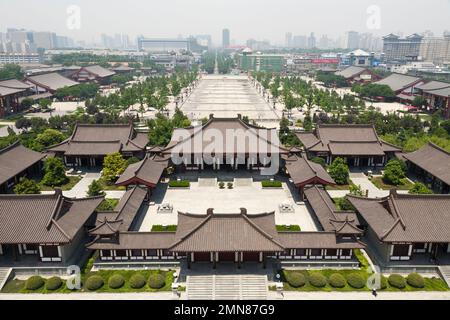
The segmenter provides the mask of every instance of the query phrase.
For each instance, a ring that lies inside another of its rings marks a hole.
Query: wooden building
[[[381,262],[419,260],[421,256],[427,258],[422,260],[433,265],[435,261],[449,256],[450,250],[450,209],[450,195],[421,195],[399,194],[393,189],[388,197],[371,199],[349,195],[348,199],[356,209],[361,224],[365,231],[364,238],[375,255],[374,258]]]
[[[146,146],[148,143],[148,134],[135,131],[132,124],[95,125],[89,124],[78,124],[69,138],[57,145],[53,146],[48,149],[49,153],[62,157],[67,166],[77,167],[84,166],[88,167],[101,166],[105,156],[119,151],[123,156],[128,158],[134,156],[142,159],[145,155]]]
[[[1,150],[0,151],[0,193],[7,193],[12,191],[14,185],[18,183],[21,177],[28,176],[38,175],[42,168],[42,161],[46,155],[26,148],[17,141],[17,142]]]
[[[20,102],[22,98],[30,94],[30,90],[31,86],[25,83],[15,79],[6,80],[0,81],[0,118],[10,114],[16,113],[20,111]]]
[[[313,132],[297,132],[296,135],[302,143],[309,157],[319,157],[324,159],[327,164],[331,164],[335,158],[339,157],[344,159],[349,166],[360,167],[380,167],[385,165],[389,159],[394,157],[396,152],[401,152],[400,148],[381,140],[378,136],[373,125],[358,124],[352,125],[318,124]]]
[[[33,264],[40,262],[51,262],[63,265],[78,263],[81,255],[84,251],[84,245],[87,238],[85,227],[91,225],[95,210],[104,198],[100,197],[81,199],[71,199],[63,196],[61,190],[56,190],[55,194],[45,195],[0,195],[0,261],[6,263],[17,264],[29,262]]]

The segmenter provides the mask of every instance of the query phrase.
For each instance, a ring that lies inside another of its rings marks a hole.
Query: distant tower
[[[285,35],[285,47],[289,47],[288,48],[292,47],[292,42],[293,36],[291,32],[287,32]]]
[[[222,44],[223,48],[226,48],[230,46],[230,30],[228,29],[223,29],[222,34]]]

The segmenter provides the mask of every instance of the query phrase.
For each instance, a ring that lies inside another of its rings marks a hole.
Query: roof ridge
[[[400,224],[400,220],[401,219],[397,218],[391,227],[382,235],[381,234],[380,240],[382,240],[386,238],[394,229],[399,222]]]
[[[20,140],[16,140],[16,141],[0,150],[0,154],[2,154],[20,145],[21,145]]]
[[[320,197],[323,201],[328,209],[331,211],[332,215],[336,220],[338,218],[335,216],[334,209],[330,207],[328,203],[325,199],[321,192],[319,191],[322,190],[318,188],[317,185],[314,185],[313,189],[314,187],[318,192]]]
[[[280,243],[272,236],[265,231],[259,226],[254,222],[250,220],[252,219],[246,214],[241,213],[240,216],[244,218],[247,222],[248,223],[260,233],[265,237],[273,242],[282,248],[284,248],[284,246]],[[269,214],[273,214],[272,215],[275,213],[274,211]]]
[[[396,214],[404,230],[406,228],[406,224],[405,224],[402,216],[395,201],[396,195],[397,195],[397,191],[394,189],[390,195],[390,200],[393,206],[394,211]]]
[[[54,195],[57,199],[55,200],[57,200],[50,217],[46,225],[47,230],[49,230],[54,219],[58,211],[61,207],[62,206],[63,198],[62,194],[60,193],[55,192]]]
[[[72,240],[71,238],[57,222],[56,220],[52,219],[51,222],[52,220],[52,225],[56,225],[55,226],[63,235],[64,236],[70,241]]]

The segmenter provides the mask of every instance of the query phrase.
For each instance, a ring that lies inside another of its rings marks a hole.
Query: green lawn
[[[114,211],[114,210],[117,205],[119,201],[119,199],[104,199],[97,208],[98,211]]]
[[[112,191],[122,190],[126,190],[126,187],[122,186],[116,186],[115,184],[108,181],[106,181],[103,177],[98,180],[98,181],[101,186],[103,190]]]
[[[159,225],[153,225],[151,231],[152,232],[175,232],[177,229],[177,225],[169,225],[165,226]]]
[[[171,270],[166,271],[158,270],[101,270],[96,272],[90,272],[82,276],[82,283],[85,283],[88,277],[94,275],[98,275],[102,277],[104,281],[104,285],[99,289],[94,292],[117,292],[121,293],[130,292],[147,292],[170,291],[173,280],[173,271]],[[90,292],[88,289],[83,287],[79,290],[68,290],[63,279],[63,284],[59,289],[51,291],[45,289],[45,285],[37,290],[29,290],[25,289],[25,280],[19,280],[15,279],[9,281],[4,287],[1,292],[4,293],[41,293],[45,294],[58,293],[85,292]],[[134,289],[130,287],[129,282],[130,277],[135,273],[139,273],[143,275],[145,279],[148,279],[151,274],[160,273],[165,277],[165,285],[160,289],[156,289],[150,288],[147,283],[142,289]],[[123,276],[125,280],[125,283],[123,287],[116,289],[109,288],[108,283],[108,279],[115,274],[119,274]]]
[[[71,190],[82,178],[79,176],[68,176],[69,180],[68,183],[65,184],[61,186],[56,187],[57,188],[61,188],[64,191]],[[45,185],[40,182],[39,181],[39,185],[42,191],[52,191],[56,188],[55,187],[51,187]]]
[[[290,225],[289,227],[285,225],[276,225],[276,229],[278,232],[295,231],[301,231],[301,229],[299,225]]]
[[[283,282],[284,290],[289,291],[326,291],[324,292],[337,291],[345,292],[354,291],[370,291],[370,289],[366,286],[360,289],[353,288],[348,283],[342,288],[334,288],[328,282],[325,287],[320,288],[312,286],[308,280],[304,286],[296,288],[291,286],[286,280],[290,273],[295,272],[301,273],[308,279],[311,274],[320,273],[328,279],[332,274],[336,273],[341,274],[344,278],[351,273],[355,273],[359,274],[367,281],[369,274],[363,270],[338,270],[326,269],[324,270],[295,270],[297,271],[283,270],[280,271],[281,279]],[[425,288],[415,288],[408,285],[408,283],[404,289],[399,289],[392,287],[388,284],[386,289],[381,289],[381,291],[403,292],[408,291],[448,291],[449,289],[443,280],[436,277],[425,278]],[[269,288],[272,290],[275,288]]]
[[[275,181],[269,180],[260,181],[263,188],[282,188],[282,183],[281,181],[273,180]]]
[[[190,186],[190,181],[186,180],[179,180],[181,181],[175,180],[171,180],[169,183],[169,187],[174,188],[189,188]]]
[[[371,182],[378,188],[384,190],[398,189],[399,190],[410,190],[413,186],[415,184],[411,183],[408,179],[403,179],[403,184],[397,186],[389,184],[383,181],[382,176],[372,177]]]

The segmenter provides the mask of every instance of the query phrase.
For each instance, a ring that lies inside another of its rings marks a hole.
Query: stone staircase
[[[253,178],[234,178],[234,184],[237,188],[238,187],[252,186],[253,182]]]
[[[215,187],[217,183],[217,178],[199,178],[198,181],[198,186],[201,187]]]
[[[0,291],[6,283],[10,274],[12,270],[11,268],[0,268]]]
[[[441,265],[443,266],[439,266],[438,268],[441,275],[441,276],[448,286],[450,287],[450,265]]]
[[[187,276],[186,283],[186,294],[188,300],[267,300],[268,292],[268,283],[267,276],[255,275],[208,275],[204,276]]]

